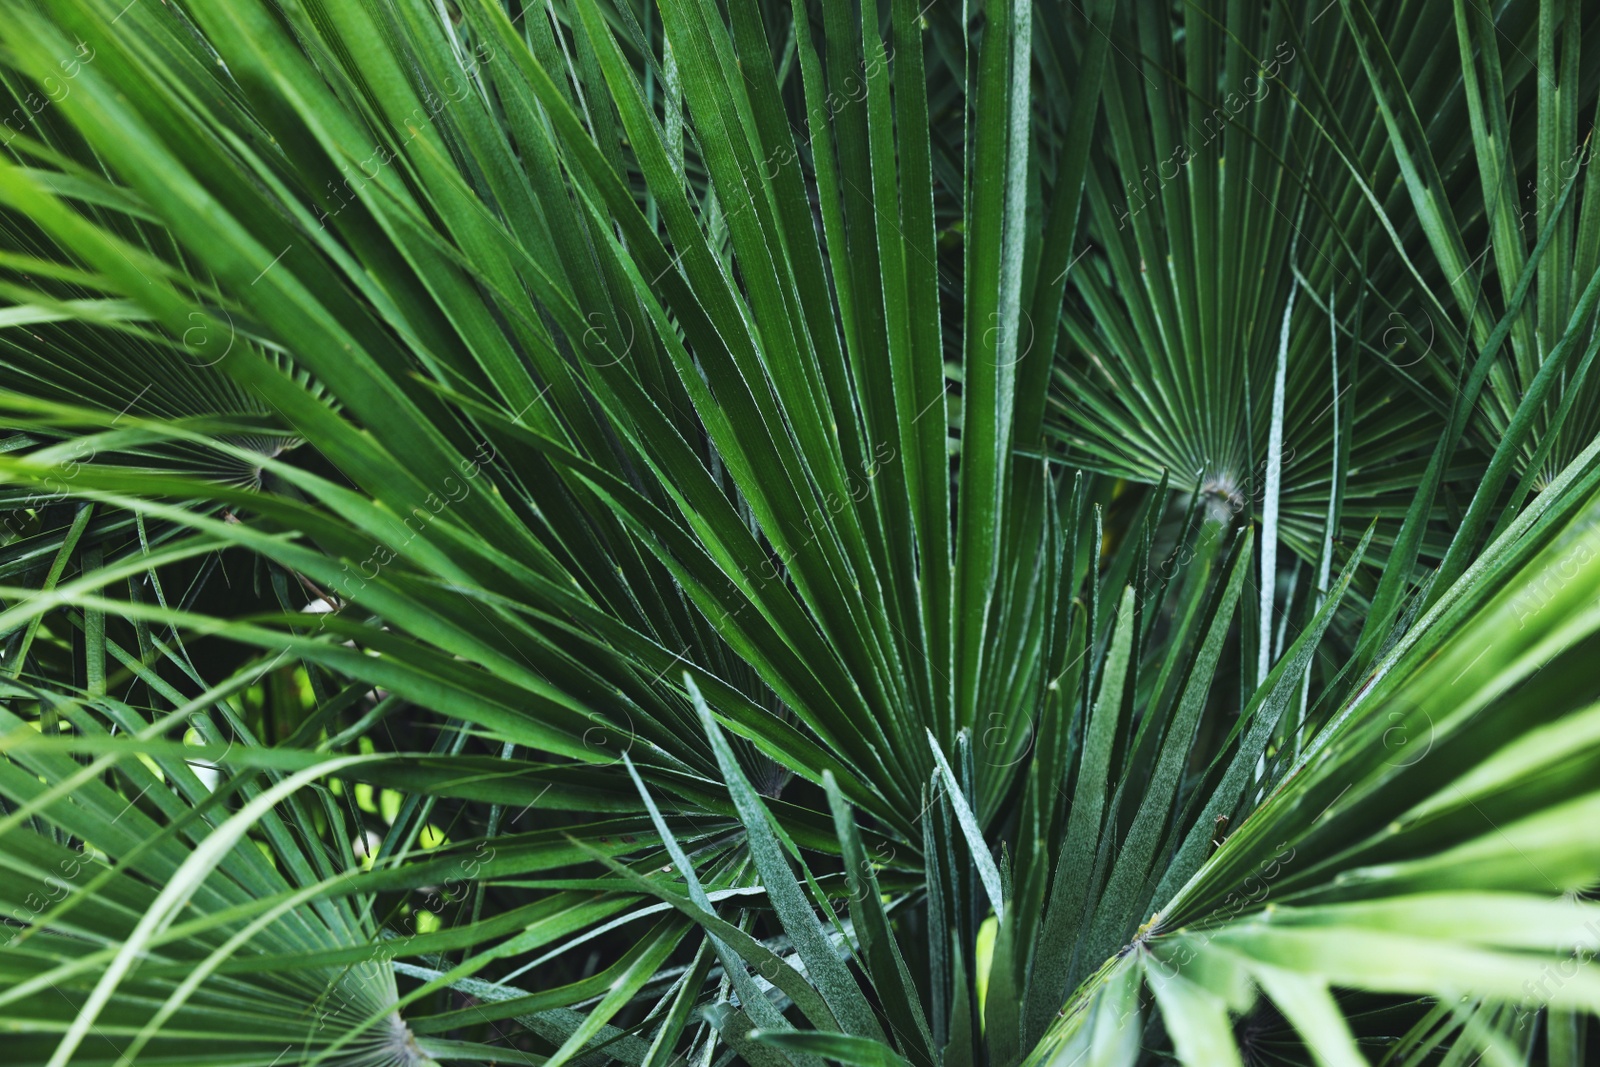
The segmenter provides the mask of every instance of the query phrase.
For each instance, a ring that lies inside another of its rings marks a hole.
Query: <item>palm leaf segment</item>
[[[1594,881],[1592,846],[1564,826],[1588,799],[1583,680],[1593,449],[1582,452],[1396,646],[1383,648],[1411,567],[1382,582],[1355,663],[1311,698],[1305,682],[1360,553],[1333,587],[1299,601],[1299,639],[1247,638],[1270,669],[1226,730],[1212,685],[1252,571],[1252,537],[1191,507],[1178,532],[1201,546],[1176,580],[1155,548],[1168,498],[1154,492],[1105,556],[1099,482],[1064,479],[1036,455],[1056,353],[1054,322],[1073,262],[1081,188],[1101,251],[1074,290],[1104,331],[1141,312],[1106,218],[1106,184],[1145,150],[1118,132],[1113,163],[1088,151],[1104,80],[1107,123],[1125,131],[1138,87],[1110,63],[1112,5],[1042,17],[1026,4],[991,4],[978,25],[897,0],[886,13],[666,3],[645,22],[628,6],[366,5],[132,5],[9,5],[10,62],[39,83],[77,56],[71,89],[0,174],[0,197],[39,234],[11,265],[19,326],[59,316],[58,347],[131,332],[147,359],[173,355],[198,321],[251,339],[215,366],[228,393],[187,408],[66,407],[59,389],[7,400],[28,436],[227,455],[266,492],[130,461],[73,467],[74,496],[160,526],[165,542],[72,525],[42,586],[0,616],[21,699],[68,736],[17,742],[8,835],[33,876],[70,840],[91,842],[106,871],[37,923],[6,1004],[31,1004],[59,979],[75,992],[27,1032],[38,1061],[98,1057],[87,1037],[107,1005],[127,1012],[114,1060],[144,1040],[205,1047],[230,994],[265,997],[308,1063],[519,1056],[431,1036],[514,1018],[564,1061],[593,1048],[638,1063],[715,1032],[748,1059],[1007,1063],[1073,1049],[1129,1060],[1144,980],[1185,1062],[1223,1062],[1239,1053],[1227,1019],[1262,991],[1304,1037],[1340,1057],[1351,1041],[1327,987],[1512,1000],[1525,973],[1571,949],[1583,908],[1538,897]],[[225,686],[197,701],[148,681],[152,666],[188,660],[171,627],[214,630],[304,663],[318,683],[311,726],[278,746],[253,745]],[[1205,388],[1221,394],[1276,364],[1275,400],[1215,446],[1236,467],[1313,407],[1323,371],[1210,297],[1203,336],[1246,338]],[[258,554],[290,614],[225,622],[134,589],[225,544]],[[278,831],[288,805],[307,835],[348,840],[337,807],[316,818],[296,792],[325,777],[330,798],[361,781],[413,791],[366,875],[353,852],[329,860]],[[524,994],[501,967],[620,915],[657,923],[598,979]],[[135,835],[71,811],[60,784],[85,775],[59,751],[103,752],[130,793],[156,759],[160,815]],[[389,945],[373,909],[384,894],[448,882],[480,849],[473,921]],[[395,708],[382,701],[348,724],[370,686],[443,717],[435,746],[385,760],[333,755]],[[81,689],[40,690],[39,620],[58,608],[89,654]],[[227,768],[228,792],[190,782],[161,724],[198,705],[228,724],[192,753]],[[1416,920],[1417,965],[1402,975],[1324,946]],[[435,800],[488,814],[435,858],[413,853]],[[323,1038],[282,1000],[307,985],[341,995],[337,1033]],[[520,905],[485,917],[483,892],[589,862],[584,884],[524,884]],[[1398,723],[1437,738],[1425,761],[1371,765]],[[572,814],[565,833],[502,830],[513,803]],[[28,448],[6,471],[41,481],[67,461],[71,443]],[[972,947],[989,910],[1000,926],[980,1014]],[[1504,1016],[1455,1009],[1467,1043],[1504,1045]],[[759,902],[785,935],[765,942],[717,912]],[[270,872],[228,851],[248,833],[275,843],[289,867]],[[710,939],[674,978],[662,969],[691,921]],[[1281,252],[1284,232],[1256,206],[1222,214],[1238,238],[1248,218]],[[136,709],[108,690],[108,656],[148,687]],[[1150,450],[1137,475],[1194,469],[1190,448]],[[182,983],[194,952],[239,977],[211,988]],[[1432,512],[1432,487],[1395,542],[1415,555]],[[1471,938],[1418,917],[1495,914]],[[1582,982],[1537,1001],[1559,1010],[1595,1002]],[[1238,899],[1271,866],[1275,911]],[[1208,863],[1218,817],[1252,816]],[[640,1003],[645,1049],[611,1025]],[[456,1010],[427,999],[445,988],[487,1003]],[[1447,433],[1429,471],[1447,478],[1457,434]],[[108,616],[134,627],[136,651],[106,637]],[[1063,327],[1074,346],[1100,344],[1070,311]],[[1411,449],[1410,429],[1372,447],[1391,459]],[[1034,53],[1062,91],[1035,97]],[[1339,525],[1319,511],[1324,569]],[[1466,726],[1510,742],[1489,759]],[[805,849],[846,875],[804,869]],[[1406,813],[1374,836],[1372,812]],[[63,577],[80,543],[91,568]]]

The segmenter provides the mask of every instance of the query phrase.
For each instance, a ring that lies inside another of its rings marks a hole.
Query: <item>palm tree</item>
[[[1120,5],[712,0],[1,1],[7,152],[0,164],[0,362],[5,363],[0,612],[0,1008],[7,1063],[61,1065],[621,1064],[625,1067],[1011,1067],[1016,1064],[1585,1062],[1600,943],[1600,682],[1600,439],[1596,439],[1600,208],[1586,167],[1600,72],[1578,2]]]

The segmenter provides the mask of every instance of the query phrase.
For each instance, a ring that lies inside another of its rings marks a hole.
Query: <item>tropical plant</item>
[[[0,1016],[7,1064],[620,1064],[624,1067],[953,1067],[1156,1063],[1585,1064],[1600,996],[1600,778],[1600,443],[1590,366],[1600,345],[1600,203],[1585,168],[1600,72],[1577,1],[1175,5],[702,0],[0,0],[0,66],[12,104],[0,167],[0,441]]]

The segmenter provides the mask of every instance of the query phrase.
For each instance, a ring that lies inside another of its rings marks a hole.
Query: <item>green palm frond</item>
[[[1600,868],[1591,818],[1599,486],[1587,376],[1599,279],[1585,182],[1540,177],[1534,222],[1509,226],[1503,185],[1566,158],[1596,91],[1573,5],[1186,6],[1064,5],[629,0],[163,3],[0,0],[5,87],[25,116],[0,163],[0,362],[7,370],[0,480],[17,521],[0,540],[0,889],[6,907],[0,1008],[16,1063],[688,1065],[990,1067],[1063,1063],[1364,1062],[1383,1036],[1392,1062],[1580,1062],[1600,990],[1583,967]],[[1454,51],[1401,31],[1417,15],[1457,30]]]

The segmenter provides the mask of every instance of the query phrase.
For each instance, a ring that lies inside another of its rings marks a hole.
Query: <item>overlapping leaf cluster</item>
[[[248,0],[238,3],[2,0],[0,58],[13,109],[0,168],[0,363],[5,369],[0,555],[0,1016],[18,1064],[622,1064],[629,1067],[1305,1062],[1585,1062],[1600,926],[1595,653],[1600,637],[1600,449],[1594,415],[1600,216],[1581,127],[1600,74],[1577,0],[1517,3],[1137,5],[714,0]]]

